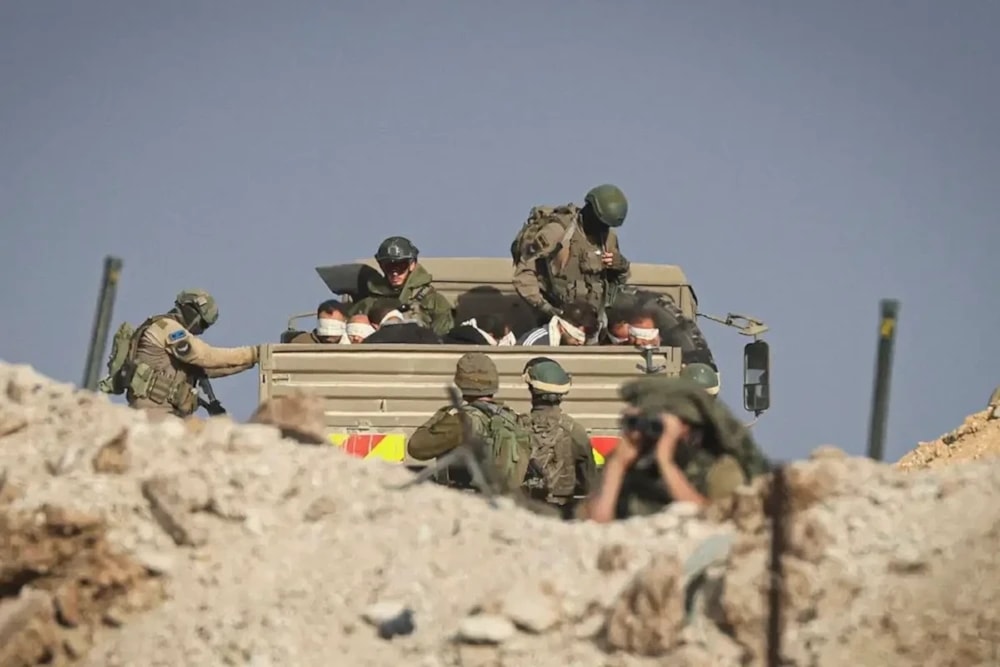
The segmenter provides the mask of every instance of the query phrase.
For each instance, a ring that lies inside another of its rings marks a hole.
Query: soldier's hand
[[[260,350],[260,346],[252,346],[252,364],[256,365],[259,361]]]
[[[610,252],[604,252],[602,255],[602,261],[603,265],[609,268],[613,266],[615,259],[614,253]]]

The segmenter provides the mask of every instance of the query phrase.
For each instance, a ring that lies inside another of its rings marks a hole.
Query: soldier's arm
[[[582,494],[589,494],[596,486],[598,475],[591,442],[585,427],[578,423],[574,423],[571,436],[574,447],[576,476],[576,492]]]
[[[160,320],[166,323],[164,327],[152,327],[153,334],[164,347],[168,354],[183,362],[203,369],[215,371],[214,377],[223,377],[239,371],[234,369],[245,370],[257,363],[259,354],[257,346],[247,346],[231,348],[214,347],[193,335],[180,324],[172,320]]]
[[[461,444],[461,424],[454,409],[447,407],[440,409],[412,433],[406,444],[408,454],[416,460],[429,460],[443,455]]]
[[[225,377],[248,370],[254,366],[254,362],[249,363],[212,369],[205,369],[205,375],[211,379]]]
[[[747,479],[740,464],[733,456],[725,455],[712,464],[707,472],[705,480],[705,496],[711,501],[716,501],[728,497],[739,487],[746,483]]]
[[[623,283],[628,280],[630,273],[630,262],[621,252],[617,235],[614,230],[610,230],[608,237],[608,249],[613,255],[612,263],[608,270],[615,275],[617,280]]]
[[[431,327],[434,332],[439,335],[443,335],[449,331],[454,327],[454,320],[451,304],[446,297],[437,291],[434,291],[427,296],[428,307],[431,317]]]
[[[565,235],[565,231],[559,223],[551,223],[542,228],[537,237],[537,247],[529,249],[528,253],[515,268],[512,282],[515,290],[522,299],[535,308],[547,313],[554,310],[550,304],[543,297],[537,271],[537,264],[540,259],[548,256]]]

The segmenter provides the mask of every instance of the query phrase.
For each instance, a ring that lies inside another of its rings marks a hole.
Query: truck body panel
[[[643,375],[648,365],[641,351],[629,346],[548,347],[455,345],[337,345],[272,343],[262,346],[259,368],[259,401],[300,392],[321,397],[325,407],[327,433],[332,443],[356,456],[378,458],[414,466],[425,465],[406,456],[405,439],[447,401],[446,386],[452,383],[457,359],[470,351],[487,352],[496,364],[501,378],[497,398],[519,412],[530,409],[530,396],[521,375],[526,361],[539,355],[556,359],[573,376],[573,387],[563,404],[565,410],[589,429],[596,462],[601,463],[616,443],[621,405],[617,392],[623,381]],[[518,336],[535,326],[535,315],[512,288],[513,266],[508,258],[421,258],[420,264],[433,275],[436,290],[447,297],[456,309],[456,324],[488,312],[503,312]],[[668,296],[692,320],[697,313],[697,299],[680,267],[672,265],[632,264],[630,286]],[[352,262],[365,269],[359,274],[317,271],[333,292],[353,297],[363,288],[366,272],[378,271],[376,261],[369,259]],[[656,349],[653,362],[666,376],[679,374],[681,362],[679,348]],[[328,277],[334,273],[348,276],[344,285]]]

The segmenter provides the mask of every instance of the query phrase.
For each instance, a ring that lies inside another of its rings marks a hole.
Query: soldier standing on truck
[[[521,417],[530,427],[535,437],[535,448],[532,458],[544,475],[547,489],[546,502],[565,508],[571,506],[575,496],[589,494],[594,486],[597,474],[592,448],[586,428],[562,410],[561,404],[571,388],[572,378],[557,361],[546,357],[535,357],[526,364],[522,377],[528,386],[533,407]]]
[[[537,312],[539,323],[561,314],[568,303],[577,299],[586,299],[601,314],[612,304],[629,277],[630,262],[621,254],[615,229],[624,224],[629,204],[624,194],[616,185],[604,184],[591,189],[587,194],[582,209],[573,204],[556,207],[535,206],[511,245],[511,251],[514,267],[513,285],[517,293]]]
[[[317,310],[317,326],[312,332],[300,332],[287,342],[298,344],[349,344],[350,341],[346,333],[346,315],[347,309],[344,303],[337,300],[331,299],[321,303]]]
[[[494,490],[499,493],[508,493],[534,485],[536,481],[528,473],[532,452],[535,448],[534,437],[529,427],[517,413],[493,397],[499,389],[499,375],[495,364],[485,353],[473,352],[464,355],[457,361],[454,382],[461,392],[464,403],[459,410],[450,405],[441,408],[413,432],[407,443],[407,451],[412,458],[424,461],[443,456],[464,443],[463,414],[468,420],[473,434],[486,444],[487,450],[481,453],[489,458],[488,465],[492,465],[503,488]],[[440,483],[461,488],[472,488],[470,475],[464,470],[445,469],[435,479]]]
[[[198,337],[218,321],[219,312],[215,299],[205,290],[192,289],[179,292],[172,309],[163,314],[150,317],[134,330],[125,322],[114,337],[108,377],[101,383],[101,389],[112,394],[125,393],[129,406],[156,414],[170,414],[183,417],[193,414],[199,406],[197,385],[201,379],[229,376],[252,368],[258,362],[259,352],[256,346],[221,348],[211,346]]]
[[[436,291],[432,284],[433,276],[418,263],[419,250],[408,238],[397,236],[384,239],[374,256],[384,275],[371,277],[366,287],[367,295],[352,307],[351,314],[367,313],[376,300],[388,297],[397,298],[401,303],[403,312],[412,316],[441,337],[454,326],[452,306],[446,297]]]
[[[620,390],[621,399],[628,405],[623,412],[621,437],[604,467],[600,489],[581,505],[577,516],[601,522],[655,513],[673,501],[690,502],[703,506],[731,495],[737,488],[756,476],[770,471],[770,464],[755,443],[746,427],[741,424],[722,402],[710,397],[701,385],[685,378],[652,376],[627,382]]]

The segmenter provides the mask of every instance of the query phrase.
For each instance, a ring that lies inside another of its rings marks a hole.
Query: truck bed
[[[497,398],[519,412],[530,409],[529,393],[521,375],[526,362],[537,355],[555,358],[573,377],[573,388],[564,402],[564,409],[588,429],[598,465],[614,445],[621,405],[617,393],[622,382],[642,375],[646,364],[641,352],[629,346],[545,347],[507,347],[456,345],[373,345],[269,344],[262,347],[259,368],[259,401],[300,391],[321,397],[325,405],[327,432],[331,442],[353,455],[418,466],[426,464],[407,457],[404,443],[410,434],[448,401],[446,388],[452,381],[458,357],[471,351],[485,351],[495,362],[501,377]],[[680,370],[680,353],[675,347],[658,350],[653,363],[666,367],[661,373],[675,376]]]

